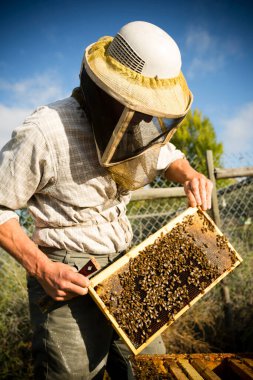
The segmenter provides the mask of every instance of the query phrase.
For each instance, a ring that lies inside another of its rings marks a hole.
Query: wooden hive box
[[[160,334],[239,264],[242,259],[211,219],[208,214],[196,208],[189,208],[184,212],[119,259],[93,277],[89,289],[90,294],[105,315],[111,322],[114,328],[135,355],[139,353],[154,339]]]
[[[177,354],[155,355],[139,355],[131,358],[130,361],[134,375],[135,380],[165,379],[190,380],[232,380],[239,379],[246,380],[253,379],[253,354],[247,353],[242,354],[220,353],[213,353],[199,354]]]

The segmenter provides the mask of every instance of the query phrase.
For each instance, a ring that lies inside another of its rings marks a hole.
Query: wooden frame
[[[121,258],[109,266],[93,277],[90,281],[91,284],[89,288],[89,292],[91,296],[108,319],[112,324],[114,328],[122,338],[130,349],[135,355],[139,353],[159,335],[171,325],[174,321],[167,322],[157,331],[142,344],[137,349],[132,343],[126,334],[119,325],[102,300],[96,292],[95,287],[128,263],[130,259],[137,257],[142,250],[147,246],[154,243],[154,242],[162,233],[165,234],[169,233],[178,223],[182,223],[187,216],[193,215],[200,209],[196,208],[189,208],[181,214],[149,237],[141,243],[133,248]],[[234,252],[236,259],[235,263],[231,267],[223,273],[214,281],[210,285],[205,288],[203,292],[197,295],[189,304],[184,307],[174,316],[174,320],[176,320],[194,304],[205,294],[210,290],[238,265],[242,262],[242,259],[229,242],[226,245]],[[206,212],[201,211],[206,219],[214,226],[215,232],[218,235],[223,236],[222,232],[221,232]]]
[[[102,155],[99,149],[97,149],[99,154],[99,161],[103,166],[108,167],[115,165],[115,162],[110,162],[121,140],[129,125],[129,124],[133,117],[136,111],[131,109],[132,108],[125,107],[122,113],[107,145]],[[164,140],[165,141],[155,144],[156,147],[158,145],[162,146],[169,142],[180,125],[182,121],[175,127],[170,130]],[[157,118],[162,130],[162,124],[164,128],[163,117],[152,116]],[[124,159],[120,161],[117,161],[116,164],[121,164],[128,159]],[[148,149],[152,149],[155,145],[151,145]],[[137,157],[144,152],[141,152],[134,157]]]
[[[135,111],[132,110],[126,107],[125,107],[115,128],[107,146],[105,150],[101,159],[101,163],[102,162],[104,166],[110,166],[111,164],[110,162],[112,157],[126,130],[133,116]]]
[[[153,355],[139,355],[134,357],[130,357],[130,364],[135,377],[133,378],[150,380],[150,375],[147,370],[147,375],[143,374],[143,370],[150,369],[156,370],[157,378],[160,376],[166,378],[173,376],[173,379],[178,380],[220,380],[223,378],[234,378],[233,374],[239,379],[253,379],[253,355],[250,353],[239,353],[235,354],[229,353],[198,353],[194,354],[175,354]]]

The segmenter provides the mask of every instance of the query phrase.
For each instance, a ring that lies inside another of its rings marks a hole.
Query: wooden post
[[[214,221],[219,228],[221,227],[220,214],[219,215],[218,201],[216,185],[216,181],[214,169],[213,158],[213,154],[211,150],[207,150],[206,155],[206,162],[207,166],[208,178],[212,181],[213,185],[212,200],[212,216]]]
[[[218,200],[216,184],[215,170],[213,160],[213,155],[212,150],[207,150],[206,155],[207,170],[209,179],[213,182],[212,203],[212,216],[214,221],[219,228],[221,228],[221,223],[219,209],[218,204]],[[230,291],[225,278],[221,282],[221,289],[224,305],[224,309],[225,319],[228,329],[228,334],[230,338],[230,344],[233,349],[234,345],[233,322],[233,318],[232,305],[230,297]]]

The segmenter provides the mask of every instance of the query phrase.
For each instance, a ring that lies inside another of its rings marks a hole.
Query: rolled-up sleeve
[[[28,121],[21,126],[14,130],[11,140],[4,146],[0,153],[0,225],[12,218],[18,219],[18,215],[14,211],[26,207],[28,201],[33,195],[37,191],[44,186],[53,174],[52,165],[50,155],[46,141],[38,126]]]
[[[160,174],[164,174],[170,165],[176,160],[185,158],[185,156],[183,152],[182,152],[178,149],[171,143],[167,143],[166,145],[162,146],[158,159],[157,166],[157,170],[162,172]]]

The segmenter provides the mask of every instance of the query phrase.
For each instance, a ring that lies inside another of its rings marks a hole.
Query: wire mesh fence
[[[221,179],[216,180],[219,209],[221,221],[221,229],[238,251],[253,251],[253,177],[247,177],[245,178]],[[175,198],[166,198],[150,200],[139,200],[130,202],[127,209],[127,214],[132,226],[133,232],[133,240],[132,245],[137,245],[150,235],[155,232],[184,210],[187,206],[187,201],[185,197],[179,197]],[[223,155],[222,160],[222,164],[224,168],[228,168],[244,166],[253,166],[253,153]],[[164,177],[160,176],[148,187],[157,188],[178,187],[178,184],[167,181]],[[32,218],[28,215],[26,210],[19,211],[21,224],[30,232],[33,230],[33,223]],[[189,159],[192,166],[197,170],[203,172],[203,162],[196,156]]]
[[[253,177],[245,178],[221,179],[216,181],[219,208],[221,223],[221,229],[238,251],[253,251],[253,228],[252,224],[253,214]],[[140,243],[148,236],[162,227],[178,214],[182,212],[187,206],[187,202],[186,198],[169,198],[165,199],[145,200],[131,201],[128,207],[128,216],[131,222],[133,233],[133,245]],[[253,154],[247,153],[248,154],[230,155],[224,155],[222,162],[224,168],[228,168],[244,166],[253,166]],[[170,183],[162,177],[158,177],[150,186],[156,188],[178,186],[178,184]],[[204,171],[200,165],[200,161],[196,155],[189,160],[192,166],[197,170]]]

